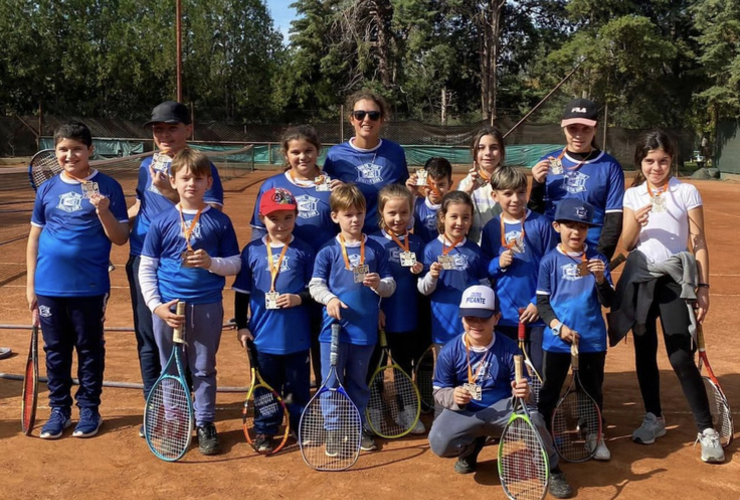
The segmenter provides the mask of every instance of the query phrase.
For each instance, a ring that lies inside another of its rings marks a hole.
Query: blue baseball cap
[[[489,287],[481,285],[475,285],[466,289],[463,293],[459,308],[459,317],[475,317],[487,319],[494,315],[497,311],[496,298],[494,291]]]
[[[600,226],[600,224],[593,222],[595,209],[590,203],[576,198],[565,198],[558,203],[556,208],[554,220],[558,222],[565,221],[579,222],[591,226]]]

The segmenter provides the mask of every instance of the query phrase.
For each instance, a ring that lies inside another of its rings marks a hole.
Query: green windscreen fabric
[[[93,159],[121,157],[136,154],[144,153],[144,146],[143,142],[122,141],[118,140],[93,139],[94,154]],[[53,138],[40,138],[40,149],[54,149],[54,142]]]

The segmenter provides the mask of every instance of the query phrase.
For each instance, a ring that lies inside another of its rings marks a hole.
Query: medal
[[[354,283],[363,283],[364,279],[365,279],[365,275],[369,273],[369,267],[365,264],[359,264],[353,268],[353,275]]]
[[[89,199],[94,195],[100,195],[99,186],[97,182],[87,181],[88,182],[83,182],[81,186],[83,198]]]
[[[365,263],[365,243],[364,234],[361,238],[360,247],[360,260],[359,264],[353,267],[351,265],[348,254],[346,249],[345,242],[343,235],[340,233],[339,237],[346,269],[352,271],[354,283],[363,283],[365,276],[369,272],[369,268]]]
[[[155,171],[162,172],[168,174],[170,165],[172,161],[171,157],[164,153],[158,153],[154,155],[152,163],[152,167]]]
[[[585,277],[590,275],[590,271],[588,267],[588,260],[586,256],[586,250],[585,247],[581,255],[581,261],[576,264],[577,270],[576,276],[581,277]],[[565,249],[562,244],[558,244],[560,251],[572,260],[576,260],[565,251]]]
[[[331,191],[330,182],[331,184],[331,178],[325,174],[317,176],[314,180],[316,191],[321,192],[326,192]]]
[[[468,383],[463,384],[463,388],[467,390],[474,401],[482,401],[482,385],[477,383],[477,381],[487,363],[486,360],[490,352],[488,350],[480,362],[477,370],[475,374],[473,374],[470,360],[470,349],[467,334],[464,337],[464,341],[466,349],[467,366],[468,376]]]
[[[560,158],[550,158],[549,161],[549,167],[551,172],[555,175],[561,175],[563,172],[563,167],[562,162]]]
[[[178,207],[181,223],[181,232],[186,242],[187,250],[181,253],[182,267],[195,267],[187,263],[187,258],[195,254],[190,242],[191,236],[206,205],[203,206],[198,210],[189,227],[186,228],[182,207],[178,203]]]
[[[486,185],[490,182],[491,176],[486,173],[482,168],[478,168],[478,174],[479,176],[476,181],[476,184],[478,188]]]
[[[476,401],[482,401],[482,386],[478,384],[474,383],[466,383],[462,385],[470,394],[472,399]]]
[[[413,267],[417,261],[415,252],[406,251],[400,253],[400,262],[402,267]]]
[[[649,182],[647,183],[647,188],[650,198],[652,206],[652,211],[657,213],[660,212],[666,212],[667,206],[665,200],[662,195],[665,190],[667,186],[660,189],[656,189],[655,193],[651,190]]]
[[[428,172],[424,169],[422,168],[416,171],[416,186],[427,186],[428,184]]]
[[[408,230],[404,236],[404,240],[402,241],[397,238],[396,235],[391,232],[388,233],[397,245],[403,250],[399,255],[400,263],[402,267],[413,267],[417,262],[415,253],[410,251],[409,246],[409,235]]]
[[[441,264],[444,270],[455,270],[455,265],[454,256],[448,255],[464,238],[464,236],[457,240],[453,242],[451,246],[447,247],[446,244],[447,239],[446,236],[443,236],[443,254],[438,256],[437,261]]]
[[[277,303],[277,300],[281,294],[275,291],[270,291],[265,294],[265,308],[269,310],[280,309]]]
[[[588,276],[590,272],[588,268],[588,262],[585,260],[578,264],[578,276],[583,277],[584,277]],[[584,256],[585,258],[585,254],[584,252]]]
[[[521,227],[521,232],[519,237],[513,238],[508,241],[506,240],[505,225],[503,214],[500,217],[501,246],[517,254],[525,252],[524,251],[525,223],[526,217],[526,210],[524,216],[520,221]]]

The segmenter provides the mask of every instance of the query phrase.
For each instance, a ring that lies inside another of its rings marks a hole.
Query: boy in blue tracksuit
[[[57,439],[71,423],[72,352],[77,350],[80,387],[75,396],[81,417],[72,435],[78,437],[90,437],[96,434],[102,422],[99,412],[105,357],[103,326],[104,312],[110,288],[108,268],[111,244],[124,245],[128,238],[128,221],[123,191],[118,182],[91,167],[88,160],[93,151],[91,131],[82,123],[73,122],[59,127],[54,136],[56,157],[64,171],[42,184],[36,195],[27,250],[27,297],[30,309],[39,315],[44,339],[51,415],[39,434],[42,439]]]
[[[187,363],[193,376],[194,406],[200,452],[209,455],[220,453],[220,446],[214,424],[216,391],[216,355],[220,341],[223,318],[222,293],[225,283],[225,276],[238,274],[241,266],[240,253],[234,229],[228,217],[205,202],[205,194],[212,185],[211,164],[206,155],[190,149],[184,149],[174,156],[170,170],[170,181],[179,193],[180,202],[154,219],[148,231],[142,253],[138,277],[145,302],[152,313],[152,322],[160,362],[163,367],[171,354],[173,329],[184,325],[187,345]],[[185,315],[179,316],[172,310],[179,301],[187,303]]]

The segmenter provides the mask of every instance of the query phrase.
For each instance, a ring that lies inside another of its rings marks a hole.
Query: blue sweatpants
[[[255,349],[257,368],[264,381],[272,387],[280,394],[288,409],[290,420],[290,427],[297,431],[301,415],[310,397],[310,369],[309,350],[283,355],[278,355],[259,352]],[[276,435],[280,421],[262,417],[255,420],[255,429],[257,433],[269,435]]]
[[[344,343],[340,343],[339,348],[337,366],[337,376],[345,388],[350,398],[359,410],[363,424],[365,423],[365,412],[370,396],[370,391],[367,381],[369,364],[375,345],[363,346]],[[326,380],[331,367],[330,363],[331,343],[321,342],[321,358],[322,380]]]
[[[77,350],[78,360],[78,378],[81,384],[75,395],[78,407],[98,408],[101,401],[105,356],[103,321],[108,294],[90,297],[59,297],[37,296],[46,360],[50,406],[70,408],[72,404],[71,390],[72,382],[71,370],[73,350]]]
[[[215,407],[217,387],[216,374],[216,355],[220,342],[223,319],[223,308],[221,302],[207,304],[187,305],[185,314],[186,320],[183,332],[186,345],[186,359],[193,376],[193,390],[195,395],[194,406],[196,425],[200,427],[207,423],[213,423],[215,419]],[[159,350],[160,365],[165,366],[171,354],[173,330],[158,316],[152,314],[154,333]],[[176,367],[172,367],[173,375],[176,371]]]
[[[144,300],[138,279],[140,256],[131,255],[126,265],[126,272],[128,277],[133,313],[134,326],[144,394],[145,401],[162,370],[157,344],[154,336],[152,314]]]

